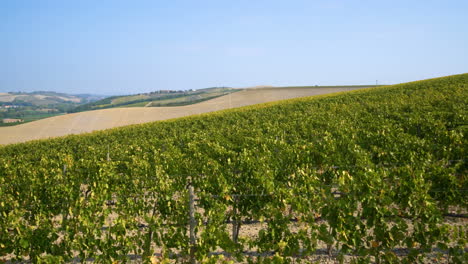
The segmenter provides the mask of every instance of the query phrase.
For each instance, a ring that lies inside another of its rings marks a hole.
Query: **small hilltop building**
[[[2,122],[5,123],[20,123],[25,121],[22,119],[4,118],[6,119],[2,119]]]

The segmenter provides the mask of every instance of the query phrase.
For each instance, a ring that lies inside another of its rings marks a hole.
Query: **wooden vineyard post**
[[[67,165],[65,164],[63,164],[62,177],[62,183],[64,184],[68,184],[68,180],[66,176],[67,172]],[[62,223],[62,229],[67,224],[69,215],[69,210],[64,210],[65,212]],[[67,206],[64,208],[69,209],[69,196],[67,196],[66,200],[65,198],[66,203],[63,203]]]
[[[110,156],[109,145],[107,148],[107,161],[110,161]]]
[[[233,199],[233,209],[232,226],[232,236],[233,242],[237,244],[238,237],[238,233],[237,212],[237,196],[234,196]]]
[[[194,189],[192,185],[191,179],[189,177],[189,183],[188,187],[189,195],[189,235],[190,241],[189,239],[190,247],[190,263],[194,264],[196,263],[195,254],[196,244],[195,227],[196,223],[195,220],[195,216],[194,195]]]

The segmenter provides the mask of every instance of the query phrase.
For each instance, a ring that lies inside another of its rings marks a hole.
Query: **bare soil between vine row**
[[[305,263],[339,263],[338,257],[339,251],[333,246],[329,255],[328,245],[322,241],[317,241],[317,245],[315,253],[310,255],[299,255],[287,258]],[[257,222],[250,224],[242,224],[239,234],[239,239],[254,239],[258,237],[259,231],[268,227],[266,222]],[[432,252],[424,254],[424,259],[423,263],[451,263],[449,258],[447,252],[438,248],[433,248]],[[468,218],[466,218],[466,212],[462,212],[463,217],[445,217],[443,223],[451,226],[464,228],[466,233],[468,229]],[[249,257],[255,259],[259,257],[269,258],[274,256],[275,252],[259,252],[257,248],[252,248],[244,247],[243,254],[244,258]],[[219,249],[210,253],[210,255],[222,255],[224,260],[231,260],[235,263],[247,263],[247,261],[236,262],[235,257],[226,252],[221,249]],[[181,261],[188,261],[188,256],[182,256],[177,250],[170,256],[170,263],[178,263]],[[308,228],[306,223],[291,222],[288,227],[293,234],[304,228]],[[401,259],[408,255],[410,249],[403,247],[393,249],[393,253]],[[158,247],[153,243],[152,247],[155,251],[154,260],[161,260],[162,252],[162,248]],[[126,256],[130,259],[130,263],[143,263],[141,256],[134,254]],[[14,258],[13,253],[6,256],[0,256],[0,263],[18,263],[10,261]],[[359,257],[347,254],[344,257],[344,263],[350,263]],[[70,263],[80,263],[83,261],[77,257],[79,253],[75,252],[74,257]],[[117,218],[117,214],[111,214],[106,222],[110,224]],[[414,230],[410,220],[405,220],[408,225],[408,232],[409,234]],[[229,234],[232,229],[232,224],[226,224],[226,230]],[[85,263],[93,263],[94,259],[87,259]],[[465,252],[468,252],[468,245],[463,245]],[[319,225],[327,221],[320,220],[316,223]],[[459,210],[450,210],[454,213],[460,214]],[[371,235],[373,231],[369,231],[368,234]],[[26,258],[25,262],[30,262]],[[59,222],[60,217],[56,218]],[[103,237],[107,234],[104,232]]]

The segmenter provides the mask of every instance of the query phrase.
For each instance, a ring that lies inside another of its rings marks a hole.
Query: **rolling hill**
[[[211,88],[193,90],[161,90],[148,93],[143,93],[131,95],[119,96],[114,96],[93,102],[81,105],[69,111],[69,113],[112,108],[121,107],[149,107],[172,106],[179,106],[193,104],[229,94],[230,93],[239,91],[241,89],[237,89],[226,87],[213,87]]]
[[[169,263],[185,261],[215,263],[229,253],[239,263],[302,263],[323,262],[321,255],[331,252],[334,259],[347,263],[387,263],[465,263],[468,256],[466,234],[468,175],[467,157],[468,73],[452,76],[357,91],[279,101],[172,120],[125,127],[92,133],[0,147],[0,231],[0,262],[17,263],[112,262],[147,259]],[[292,90],[298,96],[312,89],[290,88],[286,89],[253,89],[237,93],[217,102],[222,106],[244,104],[290,96]],[[203,102],[205,110],[217,108],[216,100]],[[105,122],[103,110],[100,117],[94,114],[97,121]],[[161,251],[161,258],[152,258]]]
[[[35,92],[26,93],[24,92],[18,92],[0,93],[0,103],[25,104],[39,106],[44,106],[58,104],[69,103],[73,104],[88,103],[92,101],[99,100],[103,98],[103,96],[84,94],[78,95],[74,95],[62,93],[58,93],[49,91],[37,91]]]
[[[85,94],[75,95],[45,91],[37,91],[28,93],[24,92],[18,92],[0,93],[0,126],[6,126],[17,125],[18,123],[29,122],[49,117],[63,114],[81,105],[90,103],[97,100],[101,100],[104,96]],[[12,120],[16,122],[4,122],[7,120]]]
[[[106,129],[122,126],[169,119],[227,109],[286,99],[354,90],[355,89],[366,88],[366,86],[339,86],[335,87],[293,87],[261,88],[245,89],[239,92],[233,93],[196,104],[173,107],[145,107],[115,108],[96,110],[57,116],[11,127],[0,127],[0,144],[7,144],[23,142],[31,140],[63,136],[71,134],[77,134]]]

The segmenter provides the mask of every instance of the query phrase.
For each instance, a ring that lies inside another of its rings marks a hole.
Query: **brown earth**
[[[290,88],[267,88],[247,89],[234,93],[192,105],[173,107],[148,107],[114,108],[90,111],[57,116],[19,125],[10,127],[0,127],[0,144],[9,144],[23,142],[31,140],[63,136],[71,134],[77,134],[106,129],[122,126],[175,118],[232,108],[300,97],[311,96],[360,89],[365,87],[344,87],[322,88],[312,88],[292,87]]]

